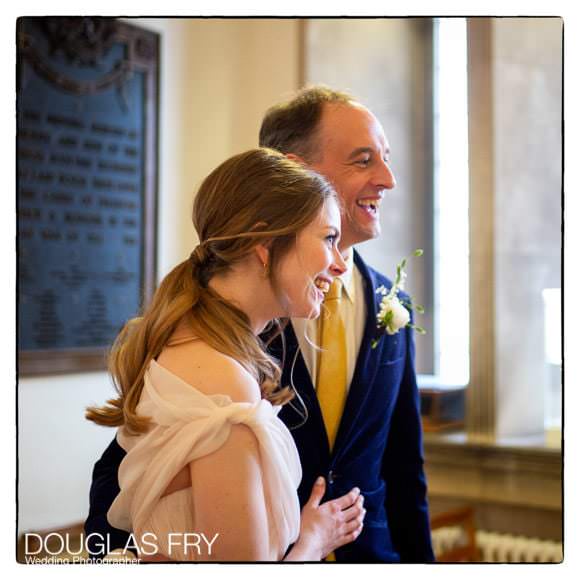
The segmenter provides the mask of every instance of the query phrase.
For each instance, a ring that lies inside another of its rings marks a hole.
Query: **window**
[[[466,21],[462,18],[450,19],[434,19],[433,40],[433,76],[434,196],[433,218],[434,222],[433,253],[434,269],[434,375],[419,375],[419,385],[424,386],[454,387],[467,385],[469,381],[469,256],[468,205],[469,195],[468,160],[467,69]]]
[[[561,278],[562,88],[562,21],[558,18],[473,18],[468,20],[469,102],[471,347],[472,356],[468,397],[468,427],[470,432],[496,441],[534,438],[539,445],[544,438],[546,418],[551,412],[545,402],[547,392],[561,388],[559,372],[546,358],[546,330],[550,338],[558,334],[545,325],[545,304],[549,309],[554,296],[545,289],[558,287]],[[549,314],[550,322],[557,327],[562,326],[557,317]],[[551,384],[555,371],[557,384]],[[553,443],[550,434],[545,442]]]

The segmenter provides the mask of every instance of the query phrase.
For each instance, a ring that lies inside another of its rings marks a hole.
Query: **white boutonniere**
[[[406,301],[401,301],[398,295],[400,291],[404,289],[405,282],[407,275],[404,270],[408,260],[405,258],[398,264],[397,269],[396,277],[392,287],[388,291],[383,285],[377,288],[376,293],[382,295],[379,312],[377,314],[377,329],[390,335],[394,335],[402,328],[408,326],[413,328],[420,334],[427,333],[424,329],[410,323],[410,315],[409,310],[415,310],[419,313],[424,313],[424,309],[421,305],[413,304],[411,296]],[[372,340],[371,345],[373,349],[377,346],[380,336]],[[423,250],[419,249],[414,252],[414,256],[418,257],[423,254]]]

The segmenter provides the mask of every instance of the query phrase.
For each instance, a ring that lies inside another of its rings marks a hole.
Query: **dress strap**
[[[190,341],[199,340],[199,337],[192,335],[190,336],[186,336],[173,339],[170,339],[166,344],[166,346],[173,346],[185,343]]]

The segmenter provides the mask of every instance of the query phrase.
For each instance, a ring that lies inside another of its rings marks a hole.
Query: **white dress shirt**
[[[352,247],[346,260],[348,268],[345,273],[340,276],[342,283],[342,292],[340,309],[345,326],[346,333],[347,371],[347,393],[353,377],[357,359],[364,331],[366,316],[366,307],[364,297],[364,281],[361,274],[354,264],[353,259],[353,252]],[[315,388],[316,384],[320,339],[320,318],[312,320],[292,318],[291,322],[298,341],[301,352]]]

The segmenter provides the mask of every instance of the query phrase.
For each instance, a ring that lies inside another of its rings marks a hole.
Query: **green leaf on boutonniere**
[[[423,335],[426,334],[426,330],[423,328],[409,323],[408,326],[413,329],[419,334]]]

